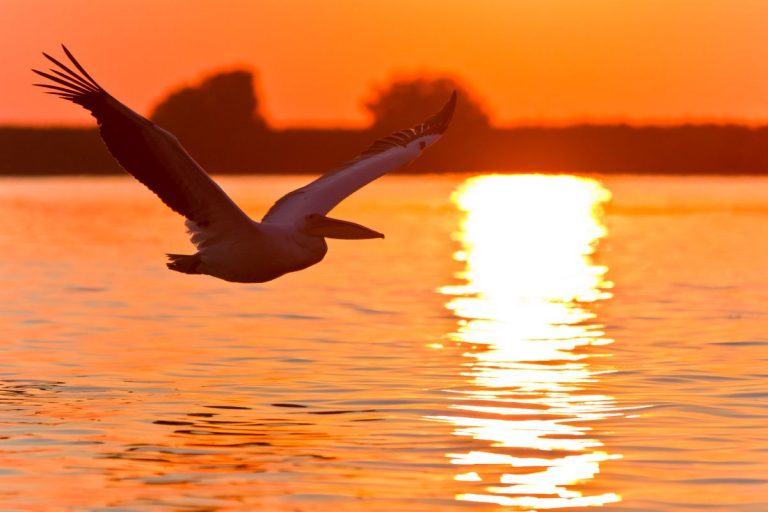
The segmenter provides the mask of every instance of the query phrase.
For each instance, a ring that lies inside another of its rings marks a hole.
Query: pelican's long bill
[[[318,214],[314,214],[307,217],[305,227],[301,230],[305,234],[337,239],[361,239],[384,238],[383,234],[356,223],[330,218],[326,216]]]

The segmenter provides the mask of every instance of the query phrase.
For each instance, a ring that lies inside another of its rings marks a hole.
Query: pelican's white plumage
[[[44,53],[55,66],[47,72],[32,70],[51,82],[34,85],[46,88],[48,92],[83,106],[96,118],[102,138],[121,166],[151,190],[169,207],[185,217],[191,240],[199,251],[193,255],[168,255],[171,260],[167,265],[170,269],[191,274],[205,274],[235,282],[266,282],[287,273],[305,268],[321,261],[327,251],[326,237],[353,239],[384,237],[380,233],[350,222],[331,219],[324,216],[346,197],[377,178],[410,162],[444,133],[455,109],[456,96],[455,92],[441,111],[415,127],[397,132],[376,142],[356,158],[278,200],[259,223],[250,219],[190,156],[173,135],[130,109],[110,95],[92,78],[67,49],[62,47],[71,64],[67,65]]]

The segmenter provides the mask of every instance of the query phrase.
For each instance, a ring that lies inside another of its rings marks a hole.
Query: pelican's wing
[[[167,206],[188,219],[188,225],[192,231],[209,230],[209,236],[252,222],[226,194],[192,158],[173,135],[125,106],[101,88],[63,45],[64,52],[72,63],[68,66],[44,53],[45,57],[55,65],[49,72],[33,71],[51,82],[34,85],[48,89],[49,93],[71,101],[88,109],[97,120],[101,136],[110,151],[123,168],[155,193]]]
[[[369,148],[352,160],[333,170],[307,185],[289,193],[277,201],[263,218],[263,222],[287,223],[296,221],[311,213],[326,214],[345,198],[365,185],[387,173],[402,166],[418,157],[423,149],[437,141],[446,130],[453,114],[456,103],[455,91],[446,104],[439,112],[413,128],[403,130],[376,141]]]

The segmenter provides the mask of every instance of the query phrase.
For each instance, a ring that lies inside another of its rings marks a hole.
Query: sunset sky
[[[4,70],[0,83],[0,124],[91,124],[88,114],[29,86],[35,80],[29,69],[44,65],[41,50],[60,55],[59,43],[65,42],[96,79],[116,97],[144,115],[166,94],[183,83],[193,83],[212,71],[243,66],[258,71],[257,87],[265,114],[274,126],[363,126],[369,121],[361,104],[375,87],[398,75],[428,72],[458,76],[483,102],[497,125],[619,120],[632,122],[725,121],[763,122],[768,119],[768,0],[395,0],[263,0],[214,2],[205,0],[0,0],[0,60]]]

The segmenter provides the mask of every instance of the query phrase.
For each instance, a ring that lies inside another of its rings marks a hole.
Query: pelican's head
[[[306,235],[340,239],[359,239],[384,238],[384,235],[380,233],[356,223],[330,218],[322,214],[315,213],[304,216],[303,226],[299,230]]]

